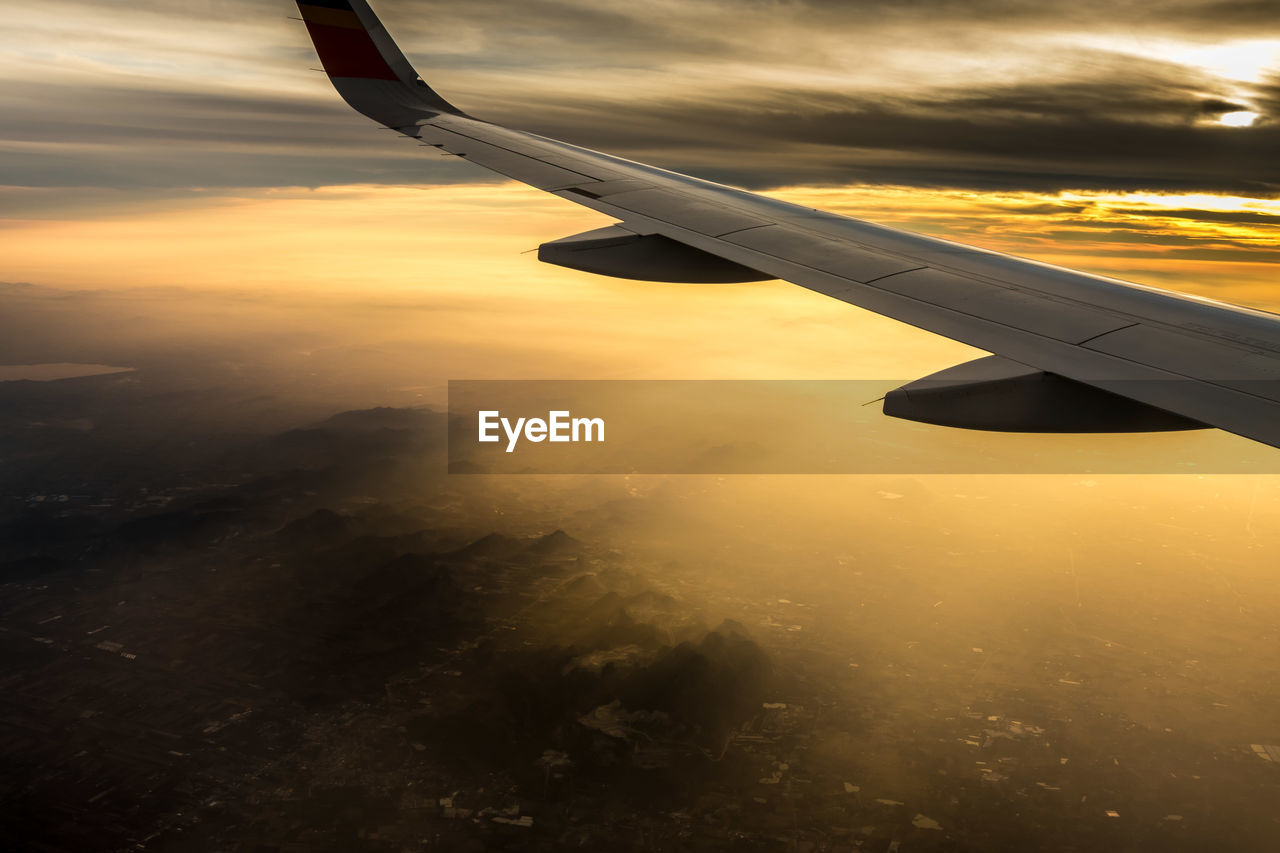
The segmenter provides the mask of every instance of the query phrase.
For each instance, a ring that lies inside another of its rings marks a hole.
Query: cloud
[[[312,186],[361,182],[438,184],[500,180],[420,149],[352,112],[336,96],[322,100],[266,92],[151,90],[142,92],[124,85],[80,86],[50,83],[35,91],[14,88],[0,93],[0,110],[7,118],[0,139],[0,186],[182,187],[233,186]]]
[[[632,104],[603,123],[596,117],[610,109],[609,102],[582,99],[540,112],[530,120],[537,132],[636,157],[656,159],[660,164],[755,188],[802,183],[852,183],[859,182],[1046,191],[1072,189],[1202,191],[1269,196],[1280,190],[1280,172],[1274,167],[1274,151],[1280,150],[1280,123],[1263,123],[1248,129],[1226,128],[1199,120],[1206,108],[1194,85],[1184,80],[1151,78],[1126,82],[1091,80],[951,91],[947,97],[887,98],[867,95],[757,89],[733,99],[705,98],[699,93]]]
[[[1265,62],[1270,3],[1185,0],[1162,4],[1088,1],[1064,6],[1014,0],[903,0],[899,2],[668,0],[602,3],[583,0],[527,0],[514,15],[509,1],[477,0],[462,7],[439,0],[380,0],[375,7],[433,85],[476,114],[594,147],[750,187],[858,182],[975,188],[1181,190],[1270,195],[1280,182],[1273,164],[1280,124],[1276,82],[1230,80],[1200,54],[1247,38]],[[293,3],[238,0],[109,4],[100,0],[55,0],[19,10],[0,40],[0,184],[156,188],[475,181],[482,173],[429,155],[375,128],[343,106],[323,77],[306,70],[317,63]],[[1252,128],[1216,128],[1212,117],[1243,108],[1264,114]]]

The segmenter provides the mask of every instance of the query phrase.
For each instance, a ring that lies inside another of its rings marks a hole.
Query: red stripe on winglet
[[[395,81],[400,80],[381,55],[373,41],[366,31],[307,22],[307,27],[326,72],[332,77],[390,80]]]

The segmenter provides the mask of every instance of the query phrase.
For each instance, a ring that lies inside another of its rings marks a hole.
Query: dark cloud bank
[[[583,144],[661,161],[664,165],[755,188],[795,184],[875,183],[985,189],[1051,191],[1064,189],[1202,191],[1271,197],[1280,189],[1280,174],[1273,155],[1280,145],[1280,123],[1265,122],[1243,130],[1194,122],[1204,111],[1225,111],[1186,95],[1107,84],[1070,87],[1046,86],[959,94],[950,100],[893,100],[789,91],[762,93],[740,102],[688,101],[633,105],[621,120],[598,124],[585,117],[604,114],[610,107],[602,102],[550,108],[527,122],[546,135],[573,139]]]
[[[1274,152],[1280,149],[1277,84],[1243,87],[1168,61],[1046,43],[1044,73],[1036,79],[893,93],[762,87],[697,81],[681,92],[619,97],[592,74],[632,70],[636,81],[673,63],[795,63],[818,34],[847,32],[869,51],[880,33],[886,52],[903,43],[994,54],[1068,33],[1178,39],[1207,46],[1226,38],[1265,38],[1276,26],[1268,3],[1228,2],[1038,4],[1017,2],[793,3],[779,5],[699,3],[664,17],[635,4],[528,3],[513,14],[508,3],[446,4],[403,0],[376,4],[434,84],[484,117],[632,157],[751,187],[859,182],[994,189],[1196,190],[1266,196],[1280,188]],[[94,90],[54,83],[13,87],[0,98],[5,114],[2,138],[19,145],[0,168],[0,181],[13,185],[208,186],[468,181],[488,174],[426,159],[419,151],[378,134],[317,81],[314,96],[304,101],[263,91],[142,91],[106,84]],[[291,31],[270,57],[252,57],[282,71],[315,63],[302,30]],[[1252,128],[1225,128],[1204,120],[1247,105],[1264,115]],[[257,3],[200,7],[215,21],[264,12]],[[498,73],[520,81],[519,97],[492,89],[466,91]],[[582,77],[576,95],[564,95],[564,80]],[[820,52],[811,67],[823,69]]]

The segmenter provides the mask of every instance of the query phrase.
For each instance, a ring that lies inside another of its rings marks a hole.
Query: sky
[[[384,0],[375,7],[429,83],[473,115],[851,215],[1066,265],[1268,309],[1280,309],[1275,234],[1280,215],[1280,29],[1270,3],[1235,0],[1041,3],[1012,0],[865,2],[684,0],[476,2]],[[758,306],[803,321],[819,315],[835,341],[855,325],[871,339],[894,335],[911,352],[968,351],[814,297],[781,282],[710,291],[615,282],[542,266],[524,252],[544,241],[607,223],[594,214],[397,140],[345,106],[326,81],[293,4],[282,0],[147,0],[130,4],[52,0],[38,4],[3,3],[7,24],[0,39],[0,281],[77,289],[145,287],[239,288],[257,294],[333,291],[392,298],[408,293],[463,304],[485,294],[563,317],[563,328],[581,328],[574,305],[635,298],[655,323],[695,302]],[[829,375],[828,363],[787,360],[802,375]],[[713,338],[727,325],[710,316],[690,334]]]
[[[1012,0],[863,2],[681,0],[472,2],[463,7],[433,0],[384,0],[376,8],[426,77],[473,113],[550,135],[759,187],[856,182],[993,189],[1175,190],[1268,196],[1280,187],[1274,160],[1280,125],[1271,120],[1280,91],[1280,29],[1270,3],[1208,0],[1041,3]],[[177,0],[116,4],[86,0],[54,0],[39,4],[6,4],[10,24],[0,38],[6,184],[141,187],[316,185],[467,180],[449,167],[426,168],[410,151],[389,148],[327,91],[292,3]],[[1247,112],[1259,115],[1249,128],[1228,127],[1222,117]]]

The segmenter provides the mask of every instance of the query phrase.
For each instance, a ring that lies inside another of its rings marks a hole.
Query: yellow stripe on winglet
[[[365,29],[363,25],[354,11],[328,8],[299,4],[304,21],[312,24],[353,29]]]

